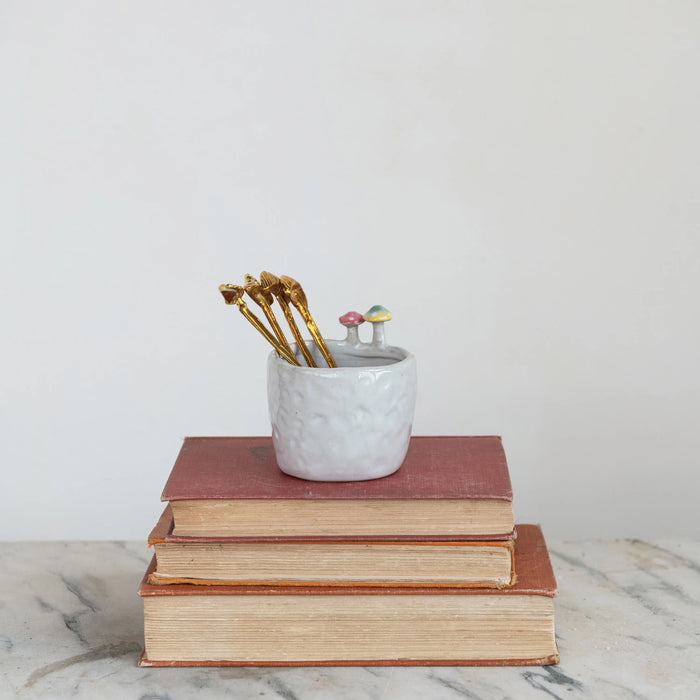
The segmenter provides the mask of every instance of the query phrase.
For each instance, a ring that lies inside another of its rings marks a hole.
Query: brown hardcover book
[[[396,541],[321,540],[265,541],[247,539],[191,538],[187,541],[169,539],[173,524],[170,506],[166,507],[158,523],[149,535],[149,545],[154,546],[156,567],[149,576],[149,583],[159,584],[240,585],[290,585],[447,586],[502,587],[514,584],[513,540],[484,541],[480,540],[438,541],[427,539]]]
[[[556,584],[542,532],[537,525],[520,525],[515,545],[516,585],[505,589],[475,588],[397,587],[241,586],[153,585],[148,583],[149,568],[139,590],[144,602],[145,648],[139,663],[143,666],[431,665],[539,665],[559,662],[554,632],[554,604]]]
[[[381,479],[353,482],[318,482],[302,480],[284,474],[277,466],[271,439],[263,437],[186,437],[160,499],[171,503],[174,521],[172,537],[227,537],[285,539],[301,538],[384,539],[395,541],[425,536],[436,540],[509,539],[513,530],[512,487],[500,437],[427,436],[412,438],[405,461],[397,472]]]

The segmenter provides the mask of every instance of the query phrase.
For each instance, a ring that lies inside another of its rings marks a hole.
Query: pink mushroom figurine
[[[384,307],[380,305],[374,305],[363,316],[364,320],[373,324],[373,333],[371,343],[372,346],[385,347],[386,344],[384,330],[384,322],[391,320],[392,316],[390,312]]]
[[[344,342],[350,345],[355,346],[360,344],[358,329],[360,324],[364,323],[364,319],[363,315],[355,311],[350,311],[343,315],[337,320],[347,329],[347,335]]]

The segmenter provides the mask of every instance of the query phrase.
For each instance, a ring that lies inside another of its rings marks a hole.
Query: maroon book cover
[[[186,437],[161,497],[161,501],[212,499],[489,499],[512,501],[512,488],[501,438],[496,436],[413,436],[406,457],[398,472],[380,479],[351,482],[321,482],[304,480],[284,474],[277,465],[271,437]]]

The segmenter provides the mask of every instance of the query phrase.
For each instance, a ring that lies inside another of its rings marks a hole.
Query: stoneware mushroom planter
[[[327,344],[337,363],[337,368],[327,368],[318,352],[312,353],[319,367],[293,366],[272,351],[268,360],[268,402],[274,448],[279,467],[283,472],[299,478],[322,481],[351,481],[373,479],[391,474],[401,466],[408,448],[416,398],[416,360],[412,354],[401,348],[383,344],[358,343],[352,338],[351,342],[327,340]]]

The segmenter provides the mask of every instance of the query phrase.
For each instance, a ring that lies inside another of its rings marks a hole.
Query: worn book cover
[[[405,461],[397,472],[381,479],[353,482],[319,482],[302,480],[285,474],[277,467],[271,437],[186,437],[161,497],[173,507],[174,527],[170,537],[255,537],[285,538],[334,537],[409,539],[419,536],[431,536],[435,539],[510,539],[513,530],[512,487],[501,439],[494,436],[412,436]]]

